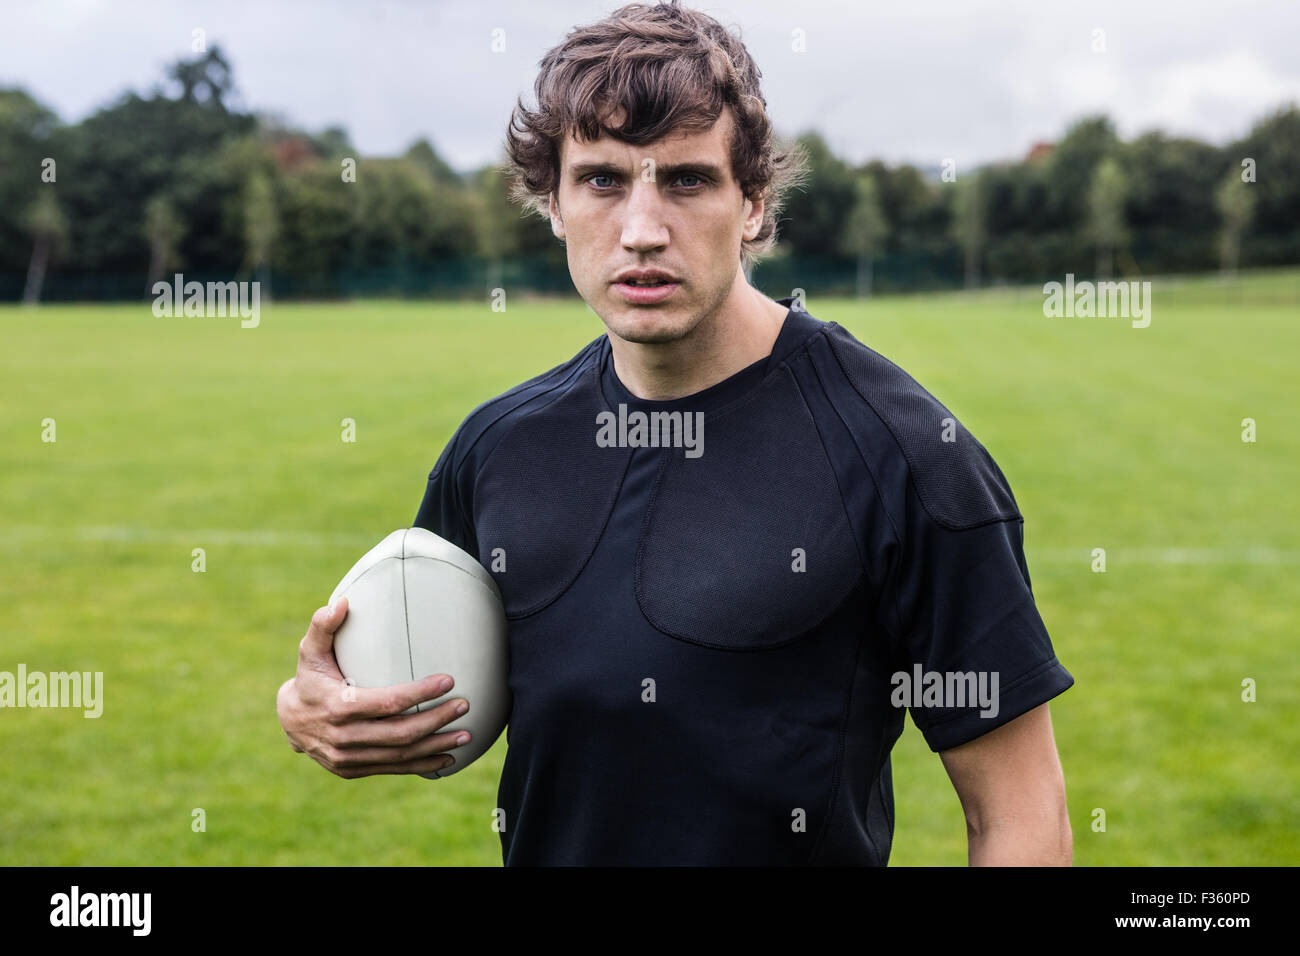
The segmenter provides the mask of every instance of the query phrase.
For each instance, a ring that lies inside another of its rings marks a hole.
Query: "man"
[[[940,753],[966,813],[971,864],[1070,864],[1072,847],[1062,779],[1046,702],[1074,683],[1057,659],[1033,600],[1022,545],[1022,519],[1004,476],[987,452],[930,393],[837,325],[813,318],[795,297],[772,302],[747,283],[744,266],[771,245],[781,193],[799,174],[798,156],[774,153],[755,66],[740,42],[709,17],[671,5],[627,7],[570,37],[542,61],[537,111],[518,110],[508,137],[517,195],[547,214],[566,249],[573,282],[607,330],[569,361],[477,407],[460,426],[435,465],[415,521],[477,556],[499,583],[510,623],[512,710],[499,797],[506,864],[886,864],[894,825],[889,756],[908,707],[931,748]],[[318,611],[302,644],[298,676],[280,689],[280,718],[294,745],[343,777],[437,769],[454,759],[454,735],[436,732],[455,716],[456,698],[429,713],[393,717],[417,701],[440,697],[447,674],[340,702],[331,641],[346,606]]]

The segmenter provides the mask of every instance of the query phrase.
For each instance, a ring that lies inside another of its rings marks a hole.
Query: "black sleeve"
[[[456,475],[460,470],[455,452],[459,431],[444,449],[428,478],[425,494],[412,526],[426,529],[454,544],[478,559],[478,550],[471,517],[466,506],[467,498]]]
[[[1056,657],[1047,631],[1033,598],[1023,546],[1023,519],[1017,515],[956,530],[935,520],[913,492],[905,510],[898,559],[894,569],[895,659],[891,698],[897,706],[909,706],[914,721],[933,751],[947,750],[985,734],[1068,689],[1075,682]],[[990,460],[985,480],[1005,481]],[[943,680],[943,695],[935,696],[936,678]]]

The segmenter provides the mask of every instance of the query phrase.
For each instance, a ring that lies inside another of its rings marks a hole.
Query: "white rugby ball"
[[[341,672],[349,683],[366,688],[390,686],[445,672],[455,680],[452,689],[443,697],[411,707],[408,713],[432,709],[445,700],[462,698],[470,702],[468,713],[443,726],[439,734],[464,729],[471,733],[470,743],[448,750],[456,762],[444,770],[422,774],[425,778],[447,777],[465,768],[490,748],[507,724],[511,706],[508,678],[508,635],[504,607],[495,581],[473,556],[425,528],[395,530],[357,562],[336,587],[328,603],[348,597],[348,613],[335,635],[334,653]]]

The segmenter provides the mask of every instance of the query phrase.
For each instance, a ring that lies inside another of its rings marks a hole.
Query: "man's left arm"
[[[967,823],[969,865],[974,866],[1068,866],[1072,864],[1072,834],[1067,813],[1064,777],[1056,747],[1047,702],[987,733],[939,754],[961,802]]]

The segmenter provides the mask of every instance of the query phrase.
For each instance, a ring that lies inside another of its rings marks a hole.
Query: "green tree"
[[[934,252],[946,246],[945,234],[949,216],[942,187],[928,181],[916,167],[907,164],[891,167],[880,161],[872,161],[862,169],[874,178],[878,203],[887,223],[887,237],[880,251],[908,255]]]
[[[184,102],[201,105],[226,114],[228,110],[225,100],[234,90],[232,71],[218,44],[214,44],[201,55],[191,60],[178,61],[167,68],[166,75],[179,90],[179,99]]]
[[[1096,168],[1106,157],[1117,155],[1120,145],[1112,122],[1106,116],[1095,116],[1081,120],[1070,127],[1052,152],[1044,206],[1035,212],[1043,230],[1064,229],[1078,229],[1085,224],[1088,213],[1088,198]]]
[[[1127,239],[1124,212],[1126,193],[1126,181],[1123,169],[1114,158],[1107,156],[1096,166],[1088,192],[1088,207],[1087,232],[1096,249],[1096,274],[1102,278],[1108,278],[1113,274],[1115,254]]]
[[[1192,139],[1169,137],[1157,130],[1144,134],[1122,148],[1127,181],[1125,213],[1132,254],[1143,263],[1143,270],[1192,272],[1212,267],[1216,260],[1213,234],[1206,228],[1215,218],[1214,193],[1224,168],[1219,148]]]
[[[347,133],[342,127],[332,126],[324,130],[320,135],[313,138],[318,154],[324,158],[335,159],[345,156],[356,156],[356,151]]]
[[[983,173],[977,172],[958,179],[951,187],[954,191],[952,226],[952,235],[962,249],[964,268],[964,284],[967,289],[977,288],[980,283],[980,264],[986,237],[986,220],[984,200]]]
[[[277,197],[280,229],[276,250],[277,273],[302,284],[305,288],[325,290],[353,263],[361,198],[358,184],[343,182],[339,163],[326,160],[284,177]]]
[[[263,303],[270,297],[270,288],[272,250],[279,233],[279,222],[272,183],[269,176],[259,172],[250,177],[245,191],[244,210],[246,264],[256,274],[261,285],[260,295]]]
[[[807,161],[807,174],[804,190],[793,190],[787,200],[781,223],[781,237],[797,254],[807,257],[835,257],[842,253],[839,238],[844,232],[848,216],[857,198],[857,175],[849,165],[833,155],[823,138],[818,133],[808,133],[798,139]]]
[[[1275,111],[1255,124],[1247,136],[1223,150],[1223,164],[1216,171],[1216,179],[1231,170],[1240,177],[1249,167],[1256,182],[1249,184],[1256,200],[1248,234],[1243,236],[1244,258],[1257,266],[1300,262],[1300,109],[1293,103]]]
[[[857,258],[857,297],[868,297],[872,295],[873,275],[873,261],[883,247],[888,229],[888,224],[880,207],[875,178],[867,172],[856,177],[853,203],[841,236],[840,251]]]
[[[34,240],[23,298],[25,304],[36,304],[40,298],[47,267],[52,258],[57,255],[67,236],[67,223],[61,211],[52,185],[48,185],[38,193],[38,198],[30,209],[26,220],[28,229]]]
[[[152,295],[152,287],[171,268],[179,264],[177,246],[185,228],[171,202],[164,194],[155,195],[147,204],[145,212],[145,230],[150,246],[150,262],[145,295]]]
[[[1220,268],[1224,275],[1235,275],[1238,267],[1242,234],[1252,218],[1256,201],[1255,184],[1242,181],[1240,174],[1231,170],[1221,183],[1215,195],[1216,205],[1221,220],[1220,239]]]
[[[441,157],[426,139],[420,139],[410,146],[403,157],[424,169],[436,183],[459,188],[464,184],[459,174]]]
[[[20,274],[29,266],[32,250],[27,213],[33,201],[41,195],[40,191],[53,188],[50,183],[42,182],[42,163],[45,158],[62,158],[63,152],[56,143],[62,129],[56,115],[21,89],[0,89],[0,273]]]
[[[234,269],[242,244],[238,217],[232,223],[220,215],[227,198],[238,195],[242,181],[218,181],[215,163],[227,144],[253,132],[256,120],[183,100],[144,99],[130,92],[111,106],[96,113],[71,129],[59,156],[60,171],[73,170],[73,174],[60,177],[61,198],[70,219],[72,244],[79,250],[78,266],[88,272],[132,277],[131,288],[136,290],[151,252],[145,229],[145,206],[156,194],[168,194],[188,227],[179,250],[187,262],[204,269]]]

